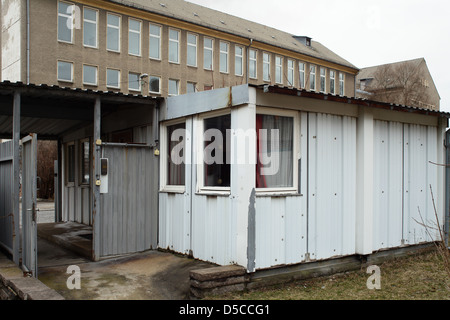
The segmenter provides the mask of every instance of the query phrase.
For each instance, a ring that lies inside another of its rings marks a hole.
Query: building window
[[[107,50],[113,51],[116,52],[120,52],[121,27],[121,17],[113,14],[108,13],[107,16]]]
[[[325,92],[326,90],[326,69],[324,68],[320,68],[320,92]]]
[[[80,184],[87,185],[89,185],[90,179],[90,144],[89,140],[85,140],[80,143],[80,176],[81,174],[80,180]]]
[[[295,148],[298,122],[296,113],[288,112],[279,114],[270,114],[269,111],[263,113],[259,112],[256,116],[257,148],[256,183],[256,187],[265,191],[269,191],[268,189],[296,191],[298,182],[293,178],[297,176],[296,147]]]
[[[109,69],[108,67],[106,76],[107,80],[107,87],[109,88],[120,89],[120,71],[115,69]]]
[[[224,42],[220,42],[220,72],[224,73],[228,73],[228,64],[229,48],[229,44]]]
[[[304,89],[305,87],[305,63],[299,63],[299,85],[301,89]]]
[[[203,186],[208,187],[225,188],[229,189],[230,185],[230,172],[231,166],[227,160],[230,156],[230,145],[226,142],[230,141],[231,115],[226,115],[208,118],[203,120],[203,130],[204,146],[203,161],[204,165],[203,172]]]
[[[69,184],[73,184],[75,181],[75,143],[71,143],[67,145],[66,150],[66,157],[65,161],[66,165],[66,183]]]
[[[161,78],[156,76],[150,76],[149,79],[149,92],[151,93],[160,94],[161,92],[160,88]]]
[[[331,70],[330,71],[330,92],[331,94],[335,94],[335,71]]]
[[[98,18],[98,11],[93,9],[84,8],[83,13],[83,42],[84,46],[88,47],[97,48],[97,44],[98,24],[97,25]]]
[[[196,83],[192,82],[187,82],[187,93],[193,93],[197,92],[196,85]]]
[[[209,38],[204,38],[204,69],[209,70],[213,70],[213,40]]]
[[[257,77],[257,51],[252,49],[250,49],[249,52],[249,77],[253,79],[256,79]]]
[[[345,95],[345,89],[344,91],[345,84],[345,80],[344,75],[343,73],[339,73],[339,85],[340,95],[343,96]]]
[[[263,53],[263,80],[266,81],[270,81],[270,55],[267,53]]]
[[[174,96],[179,95],[179,80],[169,79],[169,96]]]
[[[275,79],[276,83],[281,84],[283,83],[283,78],[282,80],[283,72],[283,58],[279,56],[276,56],[275,61]]]
[[[310,90],[315,91],[316,89],[316,67],[313,65],[311,65],[310,68]]]
[[[132,55],[140,56],[141,54],[141,25],[142,25],[141,21],[135,20],[130,18],[129,21],[129,54]]]
[[[58,6],[58,40],[64,42],[73,43],[73,25],[74,21],[73,16],[74,5],[66,2],[59,1]]]
[[[73,63],[61,61],[58,61],[58,70],[57,75],[58,81],[69,82],[73,82]]]
[[[235,75],[239,76],[243,76],[243,59],[244,59],[243,55],[244,51],[243,47],[239,46],[235,46]]]
[[[204,91],[209,91],[214,89],[215,88],[211,85],[204,85]]]
[[[140,74],[136,73],[131,73],[130,71],[128,78],[129,86],[129,90],[132,91],[141,91],[141,87]]]
[[[167,154],[165,155],[167,160],[167,174],[166,178],[167,178],[166,184],[169,186],[185,186],[185,159],[186,137],[186,123],[182,123],[167,127]]]
[[[150,24],[149,27],[149,57],[152,59],[160,60],[161,58],[161,26],[152,24]]]
[[[175,30],[173,29],[169,29],[169,62],[174,63],[179,63],[179,47],[180,31]]]
[[[197,35],[196,35],[189,33],[187,35],[187,65],[193,67],[197,67],[197,43],[198,39]]]
[[[290,86],[294,86],[294,60],[290,60],[290,58],[287,63],[288,72],[287,76],[288,80],[288,85]]]
[[[98,68],[94,66],[84,65],[83,66],[83,84],[86,85],[97,86],[98,80],[97,81]]]

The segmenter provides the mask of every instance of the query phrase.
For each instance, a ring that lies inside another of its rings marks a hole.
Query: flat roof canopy
[[[141,106],[147,105],[152,108],[158,105],[162,99],[152,97],[119,93],[67,88],[56,86],[25,84],[19,82],[15,83],[7,82],[0,82],[0,138],[11,139],[13,131],[13,114],[14,94],[20,94],[20,133],[21,137],[35,132],[40,139],[55,139],[73,131],[94,123],[94,107],[96,99],[100,98],[103,116],[122,108]]]

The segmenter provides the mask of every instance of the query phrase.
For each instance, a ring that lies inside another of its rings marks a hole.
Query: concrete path
[[[213,267],[211,264],[164,252],[152,251],[120,258],[110,259],[98,262],[93,262],[76,255],[43,239],[39,239],[38,244],[38,279],[46,285],[56,291],[68,300],[177,300],[188,299],[189,287],[189,271],[194,270]],[[67,274],[67,268],[72,265],[79,267],[81,272],[81,289],[70,290],[67,286],[67,280],[72,274]]]

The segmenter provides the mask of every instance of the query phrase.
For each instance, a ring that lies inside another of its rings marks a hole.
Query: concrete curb
[[[37,279],[24,276],[23,271],[14,263],[1,253],[0,254],[0,299],[3,300],[66,300],[61,295],[54,290],[49,288]]]

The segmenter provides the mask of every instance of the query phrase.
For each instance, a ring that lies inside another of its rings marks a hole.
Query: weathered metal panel
[[[233,208],[233,202],[239,200],[235,199],[231,199],[227,196],[217,196],[195,195],[193,199],[192,218],[192,250],[194,257],[203,260],[222,265],[234,264],[236,261],[236,227],[237,215]]]
[[[0,245],[12,254],[13,250],[13,240],[14,226],[12,198],[13,189],[13,141],[0,143]]]
[[[308,196],[308,251],[312,260],[325,259],[330,257],[347,255],[355,253],[355,211],[356,171],[356,119],[351,117],[309,113],[308,156],[308,179],[309,183]]]
[[[430,241],[437,239],[437,235],[435,231],[429,228],[432,238],[427,235],[427,228],[421,225],[423,223],[432,228],[436,228],[436,220],[432,200],[430,186],[434,191],[435,196],[437,193],[437,176],[438,170],[436,164],[430,163],[431,162],[437,163],[437,128],[430,126],[414,125],[404,124],[404,192],[403,197],[404,205],[403,228],[403,235],[405,244],[417,244]]]
[[[403,176],[403,124],[398,122],[374,121],[374,200],[373,223],[373,250],[396,247],[402,245],[402,221],[403,207],[402,198]]]
[[[100,248],[99,257],[138,252],[156,248],[157,242],[157,189],[158,185],[157,166],[157,159],[150,148],[112,147],[103,147],[103,157],[109,159],[108,180],[108,193],[101,195],[101,206],[100,219],[94,222],[100,221],[99,232]]]

